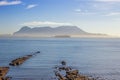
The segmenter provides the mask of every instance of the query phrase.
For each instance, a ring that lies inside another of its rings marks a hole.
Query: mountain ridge
[[[62,26],[54,27],[54,28],[49,26],[39,27],[29,28],[31,27],[25,26],[23,27],[17,31],[12,34],[15,36],[27,36],[31,37],[29,36],[36,37],[34,36],[39,37],[43,36],[41,37],[47,36],[51,37],[56,36],[70,36],[75,35],[80,36],[83,35],[81,36],[86,35],[91,36],[92,35],[96,35],[94,36],[101,35],[101,36],[106,34],[97,34],[89,33],[83,30],[76,26]]]

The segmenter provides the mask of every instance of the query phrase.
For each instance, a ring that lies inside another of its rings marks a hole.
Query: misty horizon
[[[70,26],[66,25],[68,26],[61,26],[53,27],[49,26],[39,27],[33,27],[33,28],[26,26],[20,28],[22,29],[18,29],[20,30],[14,32],[13,34],[4,34],[0,36],[3,37],[110,37],[106,34],[96,33],[90,33],[86,31],[83,30],[77,26]]]

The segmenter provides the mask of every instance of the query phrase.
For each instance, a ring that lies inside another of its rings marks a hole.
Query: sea
[[[120,39],[118,38],[29,38],[23,39],[19,38],[13,39],[15,38],[7,39],[2,39],[1,37],[0,42],[0,66],[8,66],[10,67],[9,71],[7,75],[8,76],[12,77],[12,80],[55,80],[56,78],[54,74],[54,67],[60,65],[60,62],[64,60],[65,61],[67,62],[68,63],[66,64],[74,69],[76,69],[80,71],[78,72],[84,75],[97,78],[100,80],[120,80]],[[9,66],[9,63],[13,60],[15,59],[26,55],[35,53],[36,51],[40,51],[40,53],[32,57],[19,66]]]

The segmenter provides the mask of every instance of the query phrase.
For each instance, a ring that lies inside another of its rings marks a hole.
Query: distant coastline
[[[71,38],[71,36],[67,35],[58,35],[54,36],[54,38]]]
[[[54,28],[52,27],[47,26],[49,27],[37,27],[31,28],[27,26],[25,26],[23,27],[17,31],[13,33],[12,37],[13,36],[18,37],[50,37],[59,38],[63,38],[78,37],[102,37],[109,36],[106,34],[92,33],[87,32],[81,29],[77,26],[59,26]]]
[[[118,38],[120,37],[111,36],[106,34],[94,33],[90,33],[83,30],[76,26],[59,26],[54,28],[50,27],[37,27],[31,28],[27,26],[25,26],[23,27],[17,31],[12,34],[4,34],[0,35],[0,38]]]
[[[116,38],[116,39],[120,38],[120,36],[104,35],[106,36],[100,35],[102,36],[98,35],[100,36],[91,35],[87,36],[89,35],[62,35],[48,36],[15,36],[11,34],[8,35],[0,34],[0,39],[35,39],[48,38]]]

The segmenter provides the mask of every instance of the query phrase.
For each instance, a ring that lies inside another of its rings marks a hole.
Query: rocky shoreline
[[[79,70],[73,69],[72,68],[67,66],[65,61],[61,61],[61,65],[56,67],[55,66],[55,71],[54,72],[57,79],[58,80],[97,80],[95,78],[91,78],[87,76],[79,74]]]
[[[26,55],[22,57],[17,58],[13,60],[8,64],[11,66],[18,66],[22,64],[27,60],[33,56],[41,52],[39,51],[38,51],[34,53],[29,55]],[[0,67],[0,80],[11,80],[12,77],[9,77],[5,75],[8,73],[8,72],[10,68],[11,67]]]
[[[55,67],[54,66],[54,70],[55,78],[51,80],[53,80],[55,79],[56,80],[102,80],[100,79],[94,79],[96,78],[86,76],[79,73],[79,70],[71,68],[72,67],[67,66],[67,63],[64,61],[59,62],[62,64],[60,65],[59,65]],[[35,52],[34,54],[26,55],[22,57],[17,58],[13,60],[8,64],[11,66],[17,66],[22,65],[25,61],[29,59],[33,56],[41,52],[39,51]],[[6,75],[8,72],[10,68],[11,67],[0,67],[0,80],[10,80],[13,78],[11,77],[7,77]],[[106,79],[101,79],[104,80]]]

